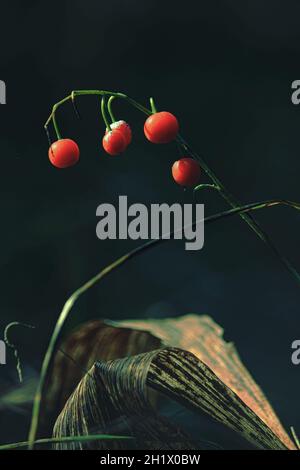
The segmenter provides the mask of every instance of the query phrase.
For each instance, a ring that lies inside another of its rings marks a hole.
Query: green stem
[[[113,96],[110,96],[110,97],[107,104],[107,108],[111,119],[113,123],[117,121],[116,120],[112,110],[112,101],[117,97]]]
[[[58,438],[44,438],[36,440],[33,444],[38,444],[42,445],[49,444],[61,443],[80,442],[89,442],[101,440],[128,440],[135,439],[131,436],[105,435],[100,434],[100,435],[73,436],[62,437]],[[29,443],[28,441],[20,442],[2,445],[0,447],[0,451],[5,450],[12,450],[27,447]]]
[[[62,138],[61,135],[60,131],[57,124],[55,112],[54,110],[53,115],[53,123],[55,131],[57,138],[57,140],[60,140]]]
[[[101,111],[104,122],[107,130],[111,130],[111,126],[107,118],[106,113],[106,99],[104,95],[101,100]]]
[[[69,100],[72,99],[72,95],[69,95],[54,105],[51,114],[54,127],[57,137],[58,140],[62,139],[61,138],[61,134],[57,124],[56,117],[56,110],[62,105]],[[45,127],[47,127],[47,123],[46,122]]]
[[[56,110],[66,102],[73,99],[77,96],[85,96],[89,95],[104,96],[112,96],[116,98],[124,99],[131,105],[140,111],[147,115],[151,115],[153,113],[149,109],[145,107],[133,99],[122,93],[103,90],[73,90],[71,94],[67,96],[58,102],[53,106],[52,111],[46,122],[44,127],[46,129],[52,120],[58,138],[61,138],[60,132],[57,125],[56,118]]]
[[[158,239],[151,240],[122,256],[106,267],[75,291],[66,302],[60,314],[51,337],[42,365],[41,371],[37,388],[34,399],[33,406],[31,425],[28,438],[29,444],[29,449],[33,449],[35,442],[39,419],[41,401],[43,389],[53,354],[60,334],[70,312],[73,306],[80,296],[86,292],[102,279],[113,271],[119,268],[128,261],[133,258],[156,246],[169,240],[175,232],[171,232],[169,236],[165,235]],[[192,224],[194,228],[198,223],[203,222],[207,224],[212,223],[223,218],[231,217],[237,214],[244,214],[256,210],[279,205],[289,206],[296,209],[300,210],[300,203],[284,200],[269,200],[262,202],[249,204],[228,210],[208,217],[201,221],[197,221]]]
[[[151,109],[153,114],[157,113],[157,109],[155,105],[155,103],[153,97],[150,97],[150,103]]]
[[[214,184],[201,184],[197,186],[193,189],[194,193],[203,189],[212,189],[217,191],[221,191],[219,190],[221,189]]]
[[[58,338],[68,316],[73,306],[79,297],[91,287],[110,272],[126,261],[130,256],[130,252],[117,260],[99,273],[83,285],[72,294],[66,302],[60,314],[51,337],[42,365],[40,376],[34,400],[31,425],[28,439],[29,443],[29,449],[33,448],[37,430],[39,418],[41,399],[44,385],[53,354]]]

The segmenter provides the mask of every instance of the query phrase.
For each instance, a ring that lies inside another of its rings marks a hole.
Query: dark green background
[[[81,162],[71,170],[59,171],[50,165],[47,156],[48,147],[43,125],[53,104],[74,89],[93,88],[122,91],[146,104],[147,97],[155,96],[158,108],[173,111],[180,121],[182,134],[199,151],[228,187],[245,203],[278,197],[299,200],[300,143],[299,138],[300,108],[291,104],[291,81],[300,78],[300,6],[298,1],[184,1],[73,1],[45,2],[12,0],[1,2],[0,55],[0,78],[7,83],[7,106],[0,106],[1,206],[1,274],[0,321],[1,331],[8,322],[18,320],[35,325],[37,330],[23,330],[13,335],[20,346],[27,377],[37,373],[50,334],[64,301],[79,286],[103,267],[139,243],[128,241],[99,241],[96,237],[96,207],[102,202],[116,202],[119,194],[127,194],[130,202],[191,202],[192,195],[175,185],[171,177],[170,166],[179,155],[177,145],[155,146],[144,140],[142,115],[119,102],[114,108],[118,117],[130,121],[134,135],[133,143],[125,154],[115,159],[104,154],[101,143],[104,127],[100,119],[99,102],[95,97],[81,98],[78,103],[84,120],[77,120],[69,103],[57,114],[64,136],[74,138],[81,147]],[[81,299],[74,309],[68,327],[90,318],[130,318],[175,316],[191,312],[209,314],[224,327],[226,338],[234,341],[245,363],[269,398],[286,426],[294,425],[300,434],[299,389],[300,367],[293,366],[290,358],[292,341],[299,338],[299,287],[269,251],[240,219],[236,218],[207,226],[205,248],[200,252],[186,252],[181,242],[170,242],[135,260],[106,279]],[[256,215],[283,250],[300,269],[299,237],[300,231],[298,214],[286,208],[272,208]],[[1,442],[23,439],[27,430],[29,415],[0,411]],[[236,439],[205,424],[201,435],[225,446],[238,447]],[[13,355],[9,355],[9,365],[1,368],[0,386],[3,391],[17,384]],[[206,214],[217,212],[226,207],[216,194],[201,193],[198,200],[205,203]]]

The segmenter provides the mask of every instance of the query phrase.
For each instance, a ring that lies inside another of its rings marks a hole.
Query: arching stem
[[[150,97],[150,103],[151,109],[153,114],[157,113],[157,110],[153,97]]]
[[[111,130],[111,126],[109,121],[108,120],[106,113],[106,98],[104,95],[101,100],[101,110],[103,121],[104,119],[105,126],[107,130]]]
[[[117,97],[113,96],[110,96],[110,97],[107,104],[108,113],[109,113],[111,120],[113,123],[117,121],[116,120],[112,110],[112,104],[113,100]]]
[[[216,191],[220,191],[220,188],[214,184],[200,184],[193,189],[194,193],[194,194],[199,191],[203,189],[211,189]]]
[[[56,111],[54,108],[53,115],[53,124],[57,138],[57,140],[60,140],[62,138],[61,135],[60,131],[57,124],[55,112]]]

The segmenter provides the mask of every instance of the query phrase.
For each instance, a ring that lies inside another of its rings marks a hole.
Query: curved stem
[[[153,97],[150,97],[150,103],[151,109],[153,114],[157,113],[157,109],[155,105],[155,103]]]
[[[51,115],[50,116],[44,126],[46,128],[51,120],[52,119],[54,127],[57,137],[58,140],[61,139],[61,135],[57,124],[56,117],[56,110],[63,104],[69,100],[72,99],[72,94],[64,98],[53,106]]]
[[[214,189],[212,190],[220,191],[220,188],[214,184],[201,184],[197,186],[193,189],[193,191],[194,193],[203,189]]]
[[[28,440],[29,442],[29,449],[33,449],[36,437],[39,419],[41,401],[43,389],[53,354],[61,332],[71,310],[78,298],[111,272],[119,268],[129,260],[138,256],[152,248],[168,241],[174,235],[174,231],[164,235],[160,238],[151,240],[136,248],[122,256],[106,267],[84,284],[72,294],[66,302],[60,314],[51,337],[43,362],[37,388],[34,399],[31,424]],[[191,225],[194,227],[201,222],[207,224],[212,223],[223,218],[227,218],[239,214],[243,214],[260,209],[281,205],[289,206],[300,211],[300,203],[284,200],[269,200],[261,202],[249,204],[218,213],[207,217],[204,220],[196,221]]]
[[[122,93],[103,90],[74,90],[68,95],[53,106],[52,111],[44,126],[46,129],[52,120],[58,138],[61,138],[60,132],[57,125],[56,118],[56,112],[58,108],[68,101],[73,99],[77,96],[89,96],[87,95],[110,96],[126,100],[127,102],[138,110],[147,115],[151,115],[153,113],[149,109],[145,107],[133,99]]]
[[[106,99],[104,95],[101,100],[101,111],[104,122],[107,130],[111,130],[111,126],[107,118],[106,113]]]
[[[28,438],[29,444],[29,449],[33,449],[34,443],[36,436],[38,425],[40,410],[41,399],[44,385],[51,361],[59,336],[67,318],[73,306],[79,297],[100,280],[123,263],[132,256],[130,252],[117,260],[88,281],[73,293],[66,302],[60,314],[51,337],[42,365],[41,371],[37,388],[34,399],[31,424]]]
[[[59,141],[62,138],[61,135],[60,131],[57,124],[55,112],[56,112],[56,109],[54,109],[53,112],[53,118],[52,118],[55,131],[57,138]]]
[[[108,112],[113,123],[117,121],[116,120],[112,111],[112,106],[111,108],[112,102],[116,97],[114,96],[110,96],[109,100],[108,101],[107,106]]]

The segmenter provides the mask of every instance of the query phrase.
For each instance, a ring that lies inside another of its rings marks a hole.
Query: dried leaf
[[[224,330],[209,317],[204,315],[200,316],[191,314],[182,317],[158,320],[111,322],[117,326],[121,326],[148,331],[158,338],[162,340],[165,345],[170,345],[185,349],[193,354],[202,361],[232,390],[252,409],[285,444],[288,448],[292,443],[291,440],[283,428],[273,409],[263,393],[241,361],[233,343],[226,343],[223,339]]]
[[[189,352],[175,348],[166,348],[119,360],[96,363],[84,378],[66,404],[55,425],[53,436],[58,437],[66,435],[84,435],[93,432],[125,434],[135,436],[139,443],[138,447],[148,448],[147,444],[151,442],[150,449],[155,442],[167,449],[193,448],[193,439],[184,439],[184,433],[169,421],[162,419],[151,406],[147,398],[147,385],[196,411],[202,410],[241,434],[246,439],[257,447],[263,449],[287,449],[284,444],[251,409],[202,362]],[[113,448],[110,444],[93,442],[90,448]],[[71,448],[66,444],[57,444],[56,449]],[[82,444],[74,444],[80,448],[87,448]],[[174,441],[174,432],[177,437]]]
[[[42,401],[42,412],[40,418],[38,433],[39,437],[51,434],[56,419],[69,397],[83,377],[96,361],[101,360],[105,361],[135,355],[143,352],[147,352],[160,347],[161,341],[149,333],[125,328],[116,328],[107,324],[103,321],[98,320],[86,323],[82,325],[77,329],[63,342],[54,358],[54,362],[47,380],[45,389],[46,391]]]
[[[241,434],[259,448],[276,449],[295,448],[264,395],[241,362],[232,344],[225,343],[222,337],[224,331],[207,316],[188,315],[177,319],[115,322],[95,322],[85,325],[72,335],[62,347],[66,354],[76,360],[77,367],[65,356],[57,355],[51,382],[47,400],[50,396],[54,405],[59,400],[61,405],[92,362],[99,360],[85,376],[73,395],[66,405],[55,426],[55,436],[96,432],[120,433],[125,432],[135,436],[146,445],[148,441],[155,442],[163,442],[166,448],[173,448],[175,441],[178,448],[195,448],[195,442],[173,424],[159,416],[150,403],[148,397],[148,386],[173,398],[184,405],[195,410],[202,410]],[[176,346],[136,356],[140,352],[159,348],[161,344]],[[126,356],[130,358],[110,362],[109,359],[121,358]],[[67,386],[62,389],[61,384],[62,376]],[[93,448],[104,444],[92,443]],[[180,437],[174,441],[174,434]]]
[[[99,362],[94,365],[82,380],[64,408],[57,421],[52,436],[57,437],[64,435],[84,435],[92,431],[96,433],[99,428],[105,433],[135,436],[135,440],[132,445],[146,449],[196,449],[196,445],[188,435],[178,427],[159,415],[150,404],[146,382],[149,368],[152,362],[152,358],[157,355],[158,350],[109,362]],[[89,443],[56,444],[55,449],[118,449],[128,447],[128,442],[109,442],[97,441]]]

